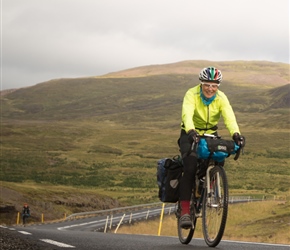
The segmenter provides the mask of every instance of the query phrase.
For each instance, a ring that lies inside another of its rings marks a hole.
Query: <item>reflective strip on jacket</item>
[[[192,129],[196,129],[199,134],[210,133],[214,133],[217,129],[209,129],[217,126],[219,120],[222,115],[226,126],[232,136],[236,132],[240,133],[236,118],[232,108],[226,96],[223,92],[219,90],[216,92],[216,96],[212,103],[207,106],[203,103],[200,94],[200,85],[199,85],[188,90],[185,95],[183,100],[182,111],[182,119],[181,128],[187,132]]]

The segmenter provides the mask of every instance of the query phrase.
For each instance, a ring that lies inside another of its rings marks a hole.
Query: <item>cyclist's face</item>
[[[202,83],[201,85],[202,91],[205,97],[208,98],[212,98],[210,97],[214,96],[218,89],[219,84],[213,83]]]

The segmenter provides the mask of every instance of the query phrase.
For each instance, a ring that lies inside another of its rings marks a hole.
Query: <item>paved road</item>
[[[105,250],[137,250],[157,250],[164,249],[168,250],[172,249],[177,250],[181,249],[184,250],[185,248],[197,250],[204,249],[209,249],[203,239],[193,239],[189,245],[182,245],[177,237],[172,237],[141,235],[129,235],[97,232],[94,230],[104,223],[104,218],[95,217],[79,220],[69,221],[58,223],[39,225],[30,225],[26,227],[20,227],[22,226],[4,228],[7,230],[14,233],[16,237],[20,237],[38,246],[40,248],[24,248],[27,249],[38,249],[53,250],[65,248],[68,249],[92,250],[96,249]],[[290,245],[262,244],[241,242],[225,241],[221,241],[221,243],[215,248],[221,250],[290,250]]]

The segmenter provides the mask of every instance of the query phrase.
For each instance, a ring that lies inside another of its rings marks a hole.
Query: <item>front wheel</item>
[[[202,211],[203,209],[203,215],[202,219],[203,231],[204,239],[208,246],[213,247],[217,246],[221,240],[223,235],[226,224],[227,219],[228,207],[228,184],[226,174],[223,167],[218,166],[214,166],[210,171],[209,183],[205,183],[210,186],[210,193],[206,192],[207,193],[204,197]]]

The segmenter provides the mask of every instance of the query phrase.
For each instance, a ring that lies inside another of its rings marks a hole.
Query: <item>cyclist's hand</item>
[[[191,130],[189,130],[188,133],[188,139],[191,145],[193,142],[198,143],[199,139],[199,136],[197,132],[193,129]]]
[[[240,146],[241,147],[245,147],[245,142],[246,144],[245,139],[246,138],[238,133],[234,133],[233,137],[232,137],[236,144]]]

